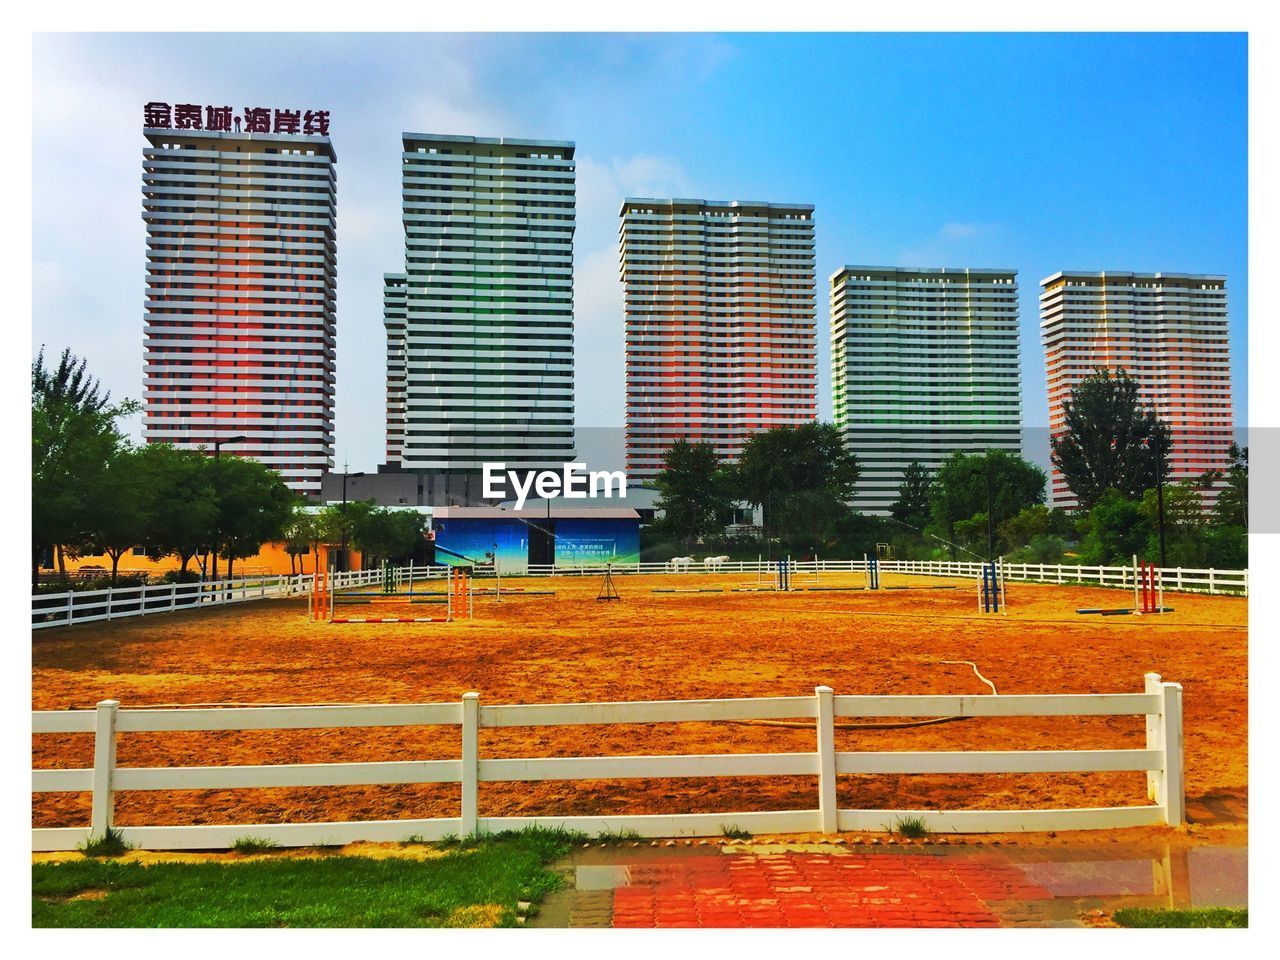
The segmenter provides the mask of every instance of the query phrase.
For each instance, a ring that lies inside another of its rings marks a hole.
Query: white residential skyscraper
[[[813,205],[688,199],[625,199],[620,213],[621,276],[625,290],[626,382],[626,462],[629,477],[650,479],[661,470],[667,450],[678,440],[711,443],[722,458],[737,458],[751,433],[812,422],[817,415],[816,380],[814,228]]]
[[[1063,402],[1070,398],[1074,385],[1097,368],[1123,369],[1138,382],[1139,396],[1172,431],[1168,482],[1176,482],[1229,466],[1228,449],[1234,437],[1230,370],[1226,278],[1220,275],[1072,271],[1056,273],[1041,281],[1041,336],[1045,354],[1051,436],[1064,430]],[[1077,502],[1056,468],[1051,473],[1052,503],[1058,507],[1073,508]],[[1205,495],[1206,504],[1216,499],[1216,490]]]
[[[863,513],[884,515],[897,499],[903,471],[914,460],[934,472],[951,453],[1021,452],[1021,413],[1017,284],[1015,270],[844,266],[830,277],[834,421],[862,468],[853,505]]]
[[[405,133],[402,141],[405,270],[384,280],[384,312],[388,348],[387,442],[389,465],[442,474],[477,473],[485,462],[505,461],[510,468],[557,467],[574,455],[574,394],[573,241],[575,226],[575,172],[573,143]]]
[[[252,457],[278,472],[287,485],[301,494],[319,494],[321,475],[333,465],[333,422],[336,355],[336,160],[326,111],[223,107],[153,102],[144,109],[143,216],[147,229],[143,437],[149,442],[165,442],[189,449],[242,437],[222,448],[220,454]]]

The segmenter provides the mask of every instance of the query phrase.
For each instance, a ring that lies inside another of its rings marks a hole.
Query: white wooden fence
[[[91,821],[88,826],[32,829],[33,851],[68,850],[111,829],[116,791],[185,790],[423,783],[461,783],[461,803],[458,817],[352,822],[119,827],[124,841],[144,849],[222,849],[249,835],[287,846],[402,840],[414,835],[428,839],[537,826],[566,828],[590,833],[632,831],[642,836],[717,836],[730,826],[757,833],[887,829],[904,817],[921,817],[933,832],[989,832],[1091,829],[1182,823],[1184,818],[1181,686],[1148,673],[1142,694],[937,696],[836,696],[830,687],[818,686],[812,696],[745,699],[483,706],[478,693],[466,693],[458,703],[241,708],[128,709],[111,699],[90,710],[32,712],[32,734],[93,734],[93,768],[32,770],[32,792],[92,792]],[[460,728],[460,759],[380,762],[142,768],[116,766],[116,737],[135,732],[406,726],[435,725]],[[749,776],[817,776],[816,808],[801,810],[646,815],[505,817],[480,815],[478,785],[483,782]],[[874,810],[837,808],[837,777],[849,774],[967,774],[1145,770],[1151,804],[1094,808],[1014,810]],[[479,728],[596,724],[670,723],[806,717],[815,720],[815,750],[796,753],[486,759],[478,750]],[[1146,716],[1146,749],[911,752],[836,751],[835,718],[872,717],[1121,716]]]
[[[1004,561],[1003,570],[1007,580],[1065,584],[1070,583],[1095,584],[1111,587],[1133,587],[1134,570],[1130,566],[1024,564]],[[1182,592],[1227,593],[1248,595],[1249,571],[1182,568],[1160,568],[1165,590]],[[695,559],[692,564],[677,567],[669,562],[620,563],[607,565],[614,575],[736,573],[772,576],[777,571],[778,561],[727,560],[710,571],[701,560]],[[982,564],[978,562],[883,560],[878,564],[882,572],[977,579]],[[791,569],[795,575],[831,572],[865,572],[866,564],[861,560],[807,560],[792,557]],[[603,576],[607,567],[603,564],[580,565],[529,565],[528,576]]]
[[[305,593],[311,588],[312,574],[239,578],[213,582],[132,586],[90,591],[32,595],[32,628],[37,629],[168,612],[199,606],[244,602],[250,600],[287,597]],[[333,574],[335,589],[381,583],[381,570],[374,569]]]

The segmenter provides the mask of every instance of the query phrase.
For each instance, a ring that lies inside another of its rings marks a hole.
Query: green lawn
[[[450,845],[442,858],[426,860],[335,855],[314,859],[278,857],[245,862],[165,863],[150,865],[95,859],[33,865],[32,927],[374,927],[515,926],[517,901],[537,901],[561,882],[546,866],[569,851],[570,839],[565,833],[530,831]]]
[[[1147,928],[1248,928],[1248,909],[1233,909],[1223,908],[1178,910],[1167,909],[1125,908],[1115,911],[1114,921],[1122,927]]]

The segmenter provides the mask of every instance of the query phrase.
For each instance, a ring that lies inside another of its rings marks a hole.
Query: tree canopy
[[[860,471],[855,457],[847,450],[838,429],[831,424],[813,422],[796,427],[781,427],[753,434],[747,440],[735,468],[735,486],[740,497],[763,508],[765,526],[782,532],[792,545],[807,549],[816,547],[823,532],[849,512],[847,504],[852,498]]]
[[[1098,367],[1093,374],[1083,379],[1073,388],[1071,397],[1063,403],[1065,432],[1051,438],[1051,457],[1081,508],[1090,509],[1110,490],[1115,490],[1130,498],[1138,497],[1155,484],[1157,453],[1162,467],[1161,474],[1167,477],[1170,441],[1169,431],[1157,418],[1154,410],[1143,407],[1139,400],[1137,382],[1121,369],[1113,376],[1109,370]]]
[[[723,466],[712,444],[703,442],[691,443],[681,437],[669,448],[665,455],[663,468],[654,480],[660,495],[656,507],[664,512],[662,524],[664,530],[671,538],[681,540],[689,551],[700,537],[722,529],[731,521],[733,513],[732,473]]]

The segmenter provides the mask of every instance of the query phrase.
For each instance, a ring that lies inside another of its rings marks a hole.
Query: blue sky
[[[33,347],[70,345],[117,396],[141,397],[145,230],[140,219],[141,113],[145,101],[328,107],[339,163],[337,460],[368,471],[383,458],[383,361],[381,274],[402,268],[398,150],[401,131],[563,139],[577,143],[579,222],[575,256],[578,424],[587,428],[622,424],[622,296],[617,274],[617,208],[625,195],[807,202],[816,206],[820,412],[831,417],[826,278],[842,264],[1010,267],[1020,271],[1024,420],[1032,428],[1048,423],[1037,308],[1038,280],[1060,269],[1222,273],[1228,277],[1237,427],[1245,425],[1247,389],[1247,44],[1244,34],[851,34],[449,35],[441,34],[77,35],[36,35],[33,46]]]

